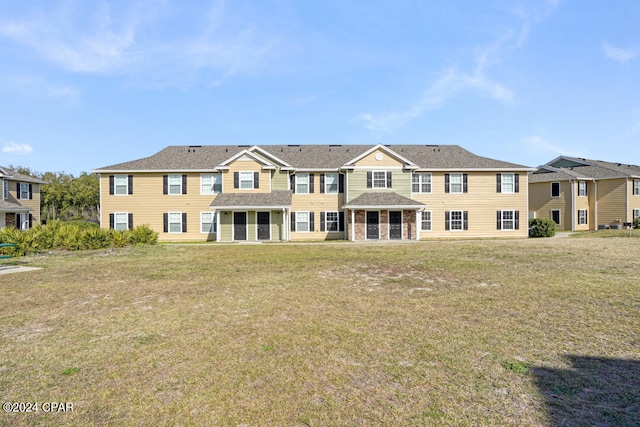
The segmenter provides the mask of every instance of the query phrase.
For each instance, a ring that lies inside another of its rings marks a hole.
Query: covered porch
[[[219,194],[209,206],[216,212],[216,242],[243,241],[286,241],[290,239],[288,225],[290,220],[291,197],[292,191],[274,191],[270,193],[254,193],[250,194],[228,193]]]
[[[359,240],[420,240],[420,232],[417,211],[426,208],[424,204],[394,193],[364,193],[343,206],[346,211],[348,220],[347,233],[347,239],[352,241]]]
[[[0,200],[0,228],[9,227],[14,227],[20,229],[27,229],[31,227],[32,216],[30,215],[31,209],[16,203],[9,202],[5,200]]]

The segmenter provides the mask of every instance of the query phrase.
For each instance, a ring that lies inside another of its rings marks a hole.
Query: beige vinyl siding
[[[581,197],[578,195],[579,185],[578,181],[573,183],[574,187],[575,203],[573,215],[575,216],[575,231],[585,231],[593,229],[592,223],[594,219],[593,211],[591,209],[593,196],[592,192],[594,191],[591,182],[585,180],[587,187],[587,197]],[[582,225],[578,224],[579,221],[578,210],[587,210],[587,225]]]
[[[627,186],[627,179],[612,179],[610,180],[602,180],[598,181],[598,224],[609,224],[618,220],[625,221],[627,216],[626,206]]]
[[[321,212],[334,211],[340,212],[344,202],[344,193],[333,194],[319,193],[319,173],[315,173],[315,192],[310,194],[293,194],[292,199],[291,212],[301,211],[314,212],[314,230],[307,232],[291,232],[291,241],[310,240],[321,240],[344,239],[344,232],[321,232]],[[290,222],[286,227],[290,227]]]
[[[561,224],[555,229],[560,230],[571,230],[572,213],[571,194],[571,187],[569,181],[555,181],[560,183],[560,197],[551,197],[551,182],[533,183],[529,185],[529,210],[535,212],[537,218],[547,218],[551,219],[551,210],[560,210],[561,220]],[[522,174],[520,187],[522,192],[523,187],[522,182]]]
[[[372,167],[384,169],[386,167],[402,167],[404,163],[402,163],[393,157],[383,151],[379,149],[374,151],[368,155],[364,157],[354,164],[357,167],[365,167],[370,168]],[[379,153],[382,157],[382,160],[377,160],[376,157]]]
[[[34,183],[26,183],[32,185],[32,199],[17,199],[17,193],[19,190],[20,181],[15,181],[7,179],[9,187],[9,192],[7,202],[16,203],[32,210],[28,212],[32,215],[32,225],[39,223],[41,218],[40,213],[40,184]],[[0,191],[4,190],[0,187]]]
[[[422,231],[419,237],[423,240],[434,238],[498,237],[503,238],[524,238],[528,236],[528,215],[527,208],[528,186],[527,173],[519,173],[519,193],[496,193],[496,172],[465,172],[468,176],[468,192],[460,194],[445,193],[444,182],[445,172],[432,172],[432,193],[428,194],[413,193],[413,199],[426,205],[425,210],[432,211],[432,231]],[[455,210],[468,211],[468,230],[460,231],[445,231],[445,212]],[[497,230],[497,210],[508,210],[519,211],[519,230]]]
[[[405,171],[396,169],[394,170],[385,169],[382,167],[378,170],[383,171],[392,172],[392,188],[367,188],[367,172],[371,172],[371,170],[354,170],[348,171],[345,186],[348,181],[348,197],[350,201],[356,198],[366,192],[392,192],[410,198],[411,196],[411,183],[412,175],[411,171]]]
[[[640,207],[640,195],[633,195],[633,189],[634,179],[630,178],[628,181],[628,186],[627,191],[629,203],[628,202],[627,222],[633,222],[633,213],[634,209],[639,211]]]
[[[145,224],[159,233],[159,241],[205,241],[209,236],[201,233],[200,212],[214,211],[209,207],[215,196],[211,195],[200,195],[200,173],[183,173],[179,175],[187,175],[187,195],[163,195],[163,176],[168,173],[156,172],[158,173],[129,173],[133,178],[133,195],[109,195],[109,174],[101,174],[100,178],[101,192],[101,226],[109,229],[109,213],[124,212],[133,214],[133,226]],[[163,213],[178,212],[187,213],[187,233],[164,233]]]
[[[262,170],[262,164],[252,159],[250,160],[246,160],[240,158],[229,165],[229,170],[223,173],[223,189],[225,193],[269,193],[271,190],[271,170]],[[260,177],[259,188],[255,189],[246,189],[234,188],[234,172],[260,172]]]

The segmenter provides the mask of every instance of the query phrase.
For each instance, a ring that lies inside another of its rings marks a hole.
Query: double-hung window
[[[221,174],[218,173],[214,174],[201,174],[201,195],[211,195],[219,193],[222,191],[222,178]]]
[[[339,231],[339,225],[338,212],[331,212],[331,211],[325,213],[325,223],[326,231],[331,232],[335,232]]]
[[[506,230],[510,231],[519,229],[519,211],[515,210],[501,210],[497,212],[497,230]]]
[[[463,174],[461,173],[453,173],[449,175],[450,177],[450,193],[459,194],[463,193]]]
[[[586,197],[587,195],[587,182],[585,181],[579,181],[578,184],[578,196],[581,197]]]
[[[421,212],[421,230],[424,231],[431,231],[432,229],[432,212],[430,211],[425,211]]]
[[[307,173],[299,173],[295,174],[295,193],[300,194],[308,194],[309,192],[309,174]]]
[[[515,182],[513,173],[505,173],[501,174],[501,192],[504,193],[513,193],[515,192],[514,187],[514,182]]]
[[[216,233],[217,225],[216,218],[216,214],[213,212],[201,212],[201,233]]]
[[[20,200],[21,199],[29,199],[30,197],[29,184],[27,183],[19,183]]]
[[[324,175],[325,185],[325,193],[330,194],[337,194],[339,190],[339,178],[338,174],[334,173],[329,173]]]
[[[9,185],[8,181],[4,180],[3,181],[3,200],[7,200],[8,199],[9,191]]]
[[[170,174],[169,176],[168,174],[169,194],[172,195],[177,195],[182,194],[182,175],[178,174]]]
[[[640,219],[640,209],[634,209],[633,212],[633,217],[634,223],[639,217]]]
[[[640,196],[640,179],[635,179],[633,182],[633,195],[636,196]]]
[[[178,212],[170,212],[168,215],[168,232],[171,233],[181,233],[182,231],[182,213]]]
[[[450,215],[449,222],[449,229],[452,230],[463,230],[463,211],[450,211],[449,214]]]
[[[560,197],[560,183],[558,182],[552,182],[551,185],[551,197]]]
[[[579,209],[578,212],[578,224],[581,225],[585,225],[588,223],[587,220],[587,210],[585,209]]]
[[[298,232],[306,232],[310,231],[309,224],[309,212],[297,212],[295,213],[296,217],[296,226],[295,230]]]
[[[115,175],[114,177],[114,181],[115,195],[128,195],[128,176],[126,175]]]
[[[128,228],[129,222],[129,218],[128,213],[118,212],[114,214],[114,229],[117,230],[127,230]]]
[[[239,173],[239,177],[240,189],[253,189],[254,187],[254,173],[250,171],[242,171]]]
[[[374,171],[373,174],[373,188],[387,188],[387,172],[385,171]]]
[[[412,193],[431,193],[431,173],[414,173],[412,176]]]

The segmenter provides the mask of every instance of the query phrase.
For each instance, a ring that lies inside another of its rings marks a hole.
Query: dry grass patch
[[[19,262],[45,268],[36,272],[2,276],[0,324],[0,390],[5,401],[73,401],[73,414],[1,414],[0,424],[137,425],[353,425],[506,425],[589,424],[610,415],[619,424],[638,416],[638,392],[625,394],[633,400],[624,410],[612,396],[621,395],[612,382],[586,367],[584,360],[619,360],[632,378],[640,378],[640,338],[640,263],[635,239],[539,239],[522,241],[434,242],[394,245],[262,245],[160,246],[28,258]],[[608,392],[581,394],[586,380],[591,378]],[[595,397],[601,411],[587,411],[588,399]]]

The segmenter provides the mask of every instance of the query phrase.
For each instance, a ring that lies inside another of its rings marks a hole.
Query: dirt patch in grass
[[[635,239],[535,239],[521,241],[431,242],[409,245],[260,245],[162,246],[32,257],[22,261],[43,270],[0,278],[0,389],[6,401],[74,402],[74,413],[0,414],[0,424],[113,425],[354,425],[505,425],[594,424],[594,413],[613,425],[623,425],[637,414],[639,394],[631,382],[616,390],[610,364],[587,361],[619,361],[633,378],[640,355],[640,263]],[[589,410],[589,396],[597,396],[600,411]],[[585,392],[585,383],[602,389]],[[620,407],[620,395],[628,396],[624,407]]]

